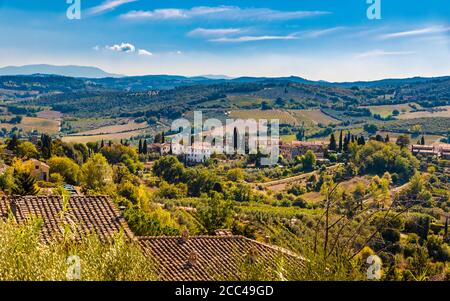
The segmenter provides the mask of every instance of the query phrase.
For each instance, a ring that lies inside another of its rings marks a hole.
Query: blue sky
[[[369,6],[365,0],[260,0],[256,1],[126,0],[81,0],[81,20],[70,20],[65,16],[68,5],[65,0],[0,0],[0,66],[45,63],[60,65],[72,64],[97,66],[109,72],[129,75],[156,74],[200,75],[215,74],[234,76],[285,76],[294,75],[316,80],[342,81],[363,80],[397,77],[450,75],[450,6],[447,0],[381,0],[381,20],[369,20],[365,12]]]

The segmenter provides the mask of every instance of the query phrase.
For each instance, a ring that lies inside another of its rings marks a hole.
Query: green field
[[[412,112],[413,108],[409,105],[414,105],[418,109],[422,108],[421,107],[420,105],[413,103],[408,103],[406,104],[387,105],[367,106],[363,106],[360,108],[368,108],[371,112],[373,114],[378,114],[382,117],[384,118],[390,116],[394,110],[398,110],[400,112],[400,116],[406,113]]]

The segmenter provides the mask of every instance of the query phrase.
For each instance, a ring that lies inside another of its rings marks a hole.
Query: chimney
[[[187,264],[189,267],[192,267],[196,265],[198,261],[198,253],[194,250],[190,252],[189,255],[188,259]]]
[[[188,241],[189,237],[189,231],[186,229],[185,228],[182,232],[181,241],[180,239],[181,243],[186,243]]]

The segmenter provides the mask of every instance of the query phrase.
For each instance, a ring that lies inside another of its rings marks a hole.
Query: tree
[[[365,139],[363,135],[360,135],[362,136],[358,137],[357,143],[359,144],[357,145],[365,145]]]
[[[157,133],[154,138],[154,143],[162,143],[162,137],[161,133]]]
[[[262,101],[261,104],[261,110],[268,110],[272,109],[272,106],[266,101]]]
[[[208,205],[201,208],[199,212],[199,219],[208,232],[211,233],[218,229],[224,228],[232,214],[233,210],[232,203],[225,201],[220,198],[220,194],[214,194],[208,201]]]
[[[396,144],[402,148],[406,148],[410,143],[410,140],[408,136],[406,135],[400,135],[397,137]]]
[[[157,160],[154,164],[153,168],[153,172],[156,176],[160,177],[166,181],[170,183],[178,183],[181,181],[185,171],[183,165],[176,157],[172,156],[164,156]]]
[[[388,143],[389,141],[390,143],[390,138],[388,134],[386,134],[386,136],[384,140],[384,142]]]
[[[366,124],[364,125],[364,129],[367,133],[371,134],[375,134],[378,130],[378,127],[374,124]]]
[[[101,154],[95,154],[90,158],[89,158],[82,168],[83,175],[82,179],[82,183],[85,190],[90,190],[94,192],[101,193],[105,193],[108,183],[112,181],[112,170],[105,157]]]
[[[161,143],[165,143],[165,133],[166,132],[162,131],[161,138]]]
[[[145,138],[143,144],[142,148],[142,152],[143,154],[147,154],[148,152],[147,140]]]
[[[66,157],[60,157],[54,156],[47,161],[47,163],[50,167],[50,173],[56,173],[61,175],[64,179],[66,183],[74,185],[78,185],[82,176],[80,167],[73,161]]]
[[[36,180],[29,172],[23,171],[15,171],[14,174],[14,185],[12,188],[12,193],[15,195],[23,195],[21,196],[30,195],[36,195],[39,191],[39,190],[36,184]]]
[[[25,159],[38,158],[39,156],[39,154],[34,144],[30,142],[26,141],[24,141],[17,146],[17,152],[18,156]]]
[[[339,144],[338,148],[339,152],[342,152],[343,148],[343,132],[341,129],[339,139]]]
[[[336,151],[337,148],[336,141],[334,134],[335,133],[331,133],[330,137],[329,150]]]
[[[15,133],[9,141],[7,145],[7,149],[13,151],[15,151],[16,150],[19,143],[18,142],[18,138],[16,134]]]
[[[392,112],[393,117],[394,116],[397,116],[401,113],[396,109],[395,108]]]
[[[142,141],[143,140],[139,139],[138,149],[138,153],[140,154],[144,153],[142,151]]]
[[[50,136],[46,134],[42,134],[41,137],[41,149],[42,157],[45,159],[49,159],[52,155],[52,140]]]
[[[426,137],[422,136],[420,142],[421,145],[425,145],[425,138]]]
[[[316,159],[316,155],[310,150],[308,150],[302,157],[301,162],[302,160],[303,169],[307,171],[313,170],[315,166],[317,160]]]

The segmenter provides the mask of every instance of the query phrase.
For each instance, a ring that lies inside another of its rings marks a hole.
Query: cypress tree
[[[343,146],[343,132],[341,129],[339,139],[339,146],[338,148],[339,152],[342,152]]]
[[[422,145],[425,145],[425,137],[423,136],[422,135],[420,143],[421,142],[420,144]]]
[[[329,150],[335,151],[337,147],[336,143],[336,139],[335,138],[334,133],[331,133],[330,139]]]
[[[142,141],[143,140],[139,139],[138,149],[138,153],[140,154],[144,153],[142,151]]]
[[[147,146],[147,141],[145,138],[143,144],[142,148],[142,152],[143,154],[147,154],[148,151]]]

